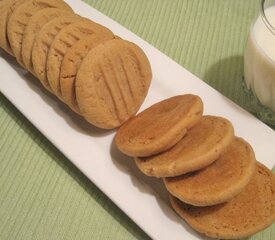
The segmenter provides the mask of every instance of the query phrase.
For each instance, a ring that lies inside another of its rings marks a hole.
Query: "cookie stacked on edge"
[[[81,115],[89,122],[98,127],[106,129],[116,128],[136,114],[147,94],[151,82],[152,76],[150,64],[142,49],[135,44],[117,37],[107,28],[99,24],[75,14],[68,4],[61,0],[2,0],[0,7],[0,47],[13,56],[21,66],[36,76],[46,89],[54,94],[73,110]]]
[[[234,129],[230,121],[224,118],[216,116],[203,116],[203,105],[201,99],[197,96],[189,94],[172,97],[155,104],[131,119],[121,126],[116,135],[116,144],[120,151],[134,158],[137,166],[145,175],[162,178],[169,193],[172,206],[179,215],[196,230],[210,237],[228,239],[247,237],[265,228],[275,220],[275,176],[271,171],[257,161],[253,149],[245,140],[234,135]]]
[[[121,151],[134,158],[139,169],[147,175],[162,178],[170,194],[172,206],[178,214],[196,230],[208,236],[218,238],[242,238],[261,230],[271,224],[275,218],[275,178],[272,172],[256,160],[253,150],[245,140],[234,136],[233,126],[227,119],[215,116],[203,116],[203,103],[199,97],[191,94],[176,96],[157,103],[133,118],[146,97],[151,82],[152,74],[150,64],[142,49],[132,43],[115,36],[108,28],[75,14],[68,4],[61,0],[2,0],[0,6],[0,47],[15,57],[19,64],[37,77],[44,87],[95,126],[107,129],[115,128],[121,126],[116,135],[116,144]]]

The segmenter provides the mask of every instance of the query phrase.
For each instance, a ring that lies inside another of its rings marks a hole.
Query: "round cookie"
[[[256,162],[255,155],[251,146],[241,138],[235,138],[229,146],[214,163],[207,167],[196,172],[176,177],[164,178],[164,182],[167,189],[171,194],[186,203],[196,206],[209,206],[225,202],[231,199],[242,191],[246,186],[254,174]]]
[[[11,15],[16,8],[20,5],[29,0],[4,0],[1,2],[0,9],[0,13],[1,11],[0,18],[0,48],[4,49],[5,51],[11,55],[13,55],[12,48],[11,50],[10,44],[8,40],[7,33],[7,24]]]
[[[148,156],[162,152],[172,147],[186,134],[187,130],[196,124],[201,118],[203,111],[203,104],[201,99],[197,96],[189,94],[171,97],[153,105],[128,121],[118,130],[115,139],[117,147],[124,153],[130,156]]]
[[[79,106],[81,115],[89,122],[98,127],[106,129],[110,129],[115,128],[121,125],[130,118],[138,111],[146,96],[151,82],[152,74],[150,64],[144,52],[136,45],[130,42],[123,40],[115,39],[103,43],[92,49],[84,59],[78,71],[76,79],[76,94],[77,102]]]
[[[31,59],[32,66],[35,74],[41,82],[45,88],[51,91],[47,78],[46,71],[46,66],[48,53],[51,45],[54,39],[59,32],[66,26],[73,23],[81,20],[82,19],[79,15],[73,14],[72,15],[59,17],[45,24],[36,37],[33,44]]]
[[[60,86],[62,98],[75,112],[79,112],[79,108],[76,101],[75,90],[75,80],[78,69],[84,58],[92,48],[103,42],[115,37],[111,35],[101,34],[93,34],[85,37],[81,39],[70,48],[65,55],[61,65],[60,76]]]
[[[21,54],[21,59],[25,68],[32,72],[34,72],[32,67],[31,58],[33,44],[35,39],[36,35],[46,23],[52,20],[57,17],[61,16],[65,16],[72,13],[69,9],[65,10],[60,9],[56,8],[46,8],[44,9],[39,11],[30,18],[24,32],[22,45]]]
[[[110,38],[114,36],[112,32],[108,29],[103,26],[96,23],[88,19],[83,18],[83,20],[69,25],[65,27],[58,34],[55,38],[51,45],[50,50],[48,54],[47,61],[47,76],[50,86],[52,90],[56,95],[62,99],[61,95],[60,84],[60,73],[62,61],[67,51],[78,41],[82,38],[88,35],[97,34],[101,34],[109,36]]]
[[[221,117],[211,116],[203,116],[199,122],[192,128],[186,134],[177,144],[168,150],[159,154],[147,157],[136,157],[135,160],[138,167],[143,173],[149,176],[162,177],[172,177],[195,171],[203,168],[213,163],[230,144],[234,138],[234,130],[232,125],[228,120]]]
[[[256,170],[251,180],[242,192],[235,197],[229,202],[207,207],[197,207],[186,204],[171,195],[171,204],[174,209],[189,225],[197,231],[211,237],[221,239],[235,239],[244,238],[254,234],[257,232],[262,230],[272,224],[275,219],[275,175],[270,170],[258,162],[257,165]]]
[[[13,52],[18,62],[23,66],[23,63],[21,59],[21,51],[24,31],[29,20],[36,12],[45,8],[53,8],[68,9],[72,11],[70,7],[67,3],[62,0],[30,0],[25,2],[16,8],[10,17],[8,22],[7,29],[7,33],[10,45]]]

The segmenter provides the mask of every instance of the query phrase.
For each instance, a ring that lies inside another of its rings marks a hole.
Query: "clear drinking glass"
[[[247,103],[247,108],[259,118],[275,129],[275,0],[261,0],[261,11],[251,26],[246,48],[244,59],[244,80],[245,84],[244,89],[247,93],[249,97],[249,103]]]

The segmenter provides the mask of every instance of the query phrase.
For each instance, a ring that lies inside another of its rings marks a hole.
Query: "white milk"
[[[261,16],[259,16],[252,27],[250,33],[245,54],[244,63],[244,75],[247,86],[249,88],[253,91],[258,98],[261,103],[275,111],[275,35],[268,29],[263,21]],[[267,18],[272,25],[275,26],[275,5],[266,9],[266,14]]]

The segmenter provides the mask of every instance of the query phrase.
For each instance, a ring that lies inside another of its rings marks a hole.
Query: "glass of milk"
[[[247,43],[244,59],[244,78],[247,89],[247,91],[251,96],[248,108],[258,116],[262,120],[275,128],[275,1],[267,0],[262,0],[261,4],[261,12],[252,25],[250,31]]]

